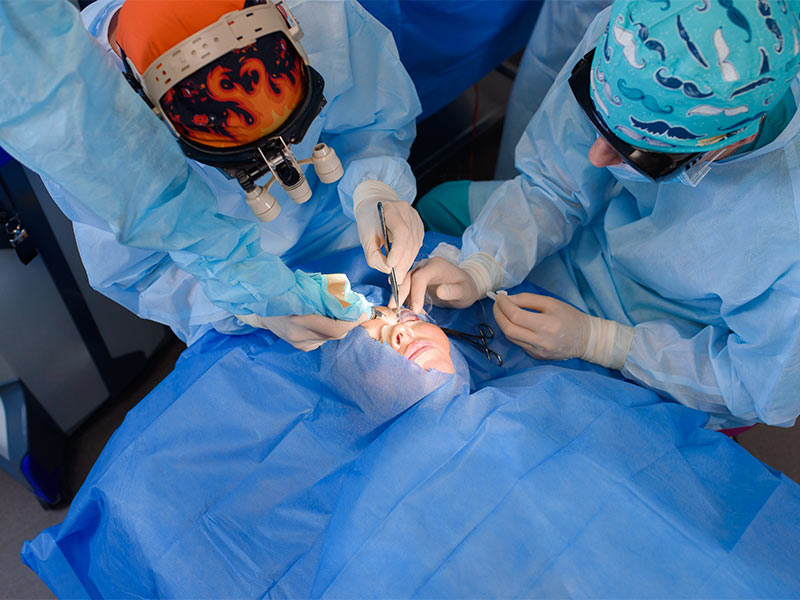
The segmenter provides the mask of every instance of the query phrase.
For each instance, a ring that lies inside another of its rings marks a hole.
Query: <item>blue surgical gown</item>
[[[359,245],[352,209],[352,193],[362,180],[377,179],[390,185],[404,201],[412,202],[416,193],[415,181],[406,160],[415,132],[415,117],[421,111],[414,86],[399,59],[391,33],[355,2],[300,1],[287,3],[304,30],[303,44],[313,67],[324,76],[327,105],[312,123],[302,142],[292,148],[298,159],[308,158],[317,142],[325,142],[335,149],[346,170],[339,184],[321,185],[311,167],[304,169],[313,193],[311,200],[301,205],[294,204],[276,184],[270,189],[282,206],[281,214],[272,222],[260,224],[244,201],[244,193],[236,181],[227,179],[219,170],[187,159],[191,167],[205,181],[216,197],[218,213],[258,225],[261,249],[282,259],[290,268],[308,259]],[[140,316],[169,325],[180,338],[190,344],[212,328],[229,334],[253,330],[208,299],[196,277],[181,269],[167,253],[121,245],[107,225],[82,211],[74,198],[52,181],[46,181],[49,191],[62,210],[73,220],[77,243],[92,286]],[[89,31],[121,69],[121,63],[109,46],[107,36],[108,24],[123,0],[99,0],[83,11],[82,18]]]
[[[611,4],[611,0],[582,0],[578,1],[544,0],[535,26],[522,56],[507,105],[500,148],[495,173],[495,179],[510,179],[518,174],[514,164],[514,148],[559,72],[581,39],[586,29],[600,11]]]
[[[528,125],[516,148],[516,165],[521,174],[511,181],[474,183],[470,189],[470,207],[473,223],[463,234],[462,257],[479,251],[491,254],[503,268],[503,287],[512,287],[526,278],[594,315],[634,326],[634,340],[621,374],[685,405],[710,413],[709,427],[735,426],[759,422],[790,427],[800,412],[800,176],[800,114],[793,107],[773,140],[755,149],[713,164],[710,172],[695,189],[679,182],[657,184],[614,176],[613,168],[595,168],[586,156],[597,134],[571,93],[567,80],[576,61],[595,46],[608,21],[607,9],[595,19]],[[788,103],[795,108],[800,97],[800,84],[795,78]]]

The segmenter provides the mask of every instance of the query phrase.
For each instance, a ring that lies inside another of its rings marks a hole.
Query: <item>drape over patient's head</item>
[[[425,323],[426,329],[435,328],[445,340],[436,340],[435,362],[427,368],[413,362],[390,344],[378,342],[365,327],[356,327],[341,340],[331,340],[312,352],[304,352],[292,348],[285,369],[291,372],[291,379],[301,378],[318,394],[325,398],[324,403],[345,403],[341,410],[355,409],[348,418],[349,427],[356,435],[365,435],[372,431],[376,424],[395,417],[424,398],[447,402],[459,394],[468,393],[470,388],[470,371],[464,356],[457,346],[451,343],[436,325]],[[388,290],[375,286],[358,284],[353,287],[371,303],[387,314],[386,324],[390,326],[394,312],[382,307],[388,299]],[[446,373],[432,365],[443,367],[444,360],[440,353],[446,345],[450,370]],[[423,334],[416,331],[416,335],[430,337],[430,331],[423,330]],[[412,324],[400,324],[403,328],[420,327]],[[410,347],[403,340],[402,348]],[[408,311],[407,319],[414,315]],[[290,345],[278,341],[283,347]]]

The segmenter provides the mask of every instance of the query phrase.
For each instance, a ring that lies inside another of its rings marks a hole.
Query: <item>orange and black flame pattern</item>
[[[169,90],[160,100],[161,107],[180,135],[187,140],[212,147],[227,148],[243,146],[270,134],[283,125],[302,101],[307,91],[303,61],[295,48],[280,31],[259,38],[251,45],[230,52],[185,78]]]

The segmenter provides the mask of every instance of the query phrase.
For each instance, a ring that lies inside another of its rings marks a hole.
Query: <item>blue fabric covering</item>
[[[799,597],[800,487],[754,458],[725,435],[702,429],[707,417],[577,360],[552,365],[535,361],[503,339],[492,344],[507,359],[503,370],[492,366],[471,346],[454,346],[455,376],[426,372],[373,340],[359,327],[345,339],[304,354],[264,332],[238,337],[210,333],[183,354],[172,374],[134,408],[106,446],[63,521],[24,545],[21,557],[60,597],[461,597]],[[327,260],[331,270],[345,270],[372,302],[388,297],[355,250]],[[432,319],[466,330],[484,320],[494,325],[486,300],[464,311],[431,310]],[[439,240],[429,236],[427,250]]]
[[[401,59],[417,89],[423,109],[422,119],[439,110],[517,51],[524,47],[541,9],[542,0],[462,0],[457,2],[436,0],[416,0],[412,2],[397,0],[362,0],[361,4],[393,33]]]

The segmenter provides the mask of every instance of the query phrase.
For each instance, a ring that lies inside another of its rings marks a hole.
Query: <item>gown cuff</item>
[[[393,188],[384,182],[376,180],[365,180],[358,184],[353,193],[353,206],[354,214],[358,207],[362,204],[369,201],[398,201],[399,197]]]
[[[472,278],[476,285],[478,292],[478,300],[486,297],[487,293],[496,290],[502,285],[503,279],[503,273],[500,266],[490,254],[479,252],[470,255],[458,265],[463,270]]]
[[[633,340],[634,328],[614,321],[589,316],[589,334],[585,351],[580,358],[607,368],[618,370],[622,368],[627,358]]]

